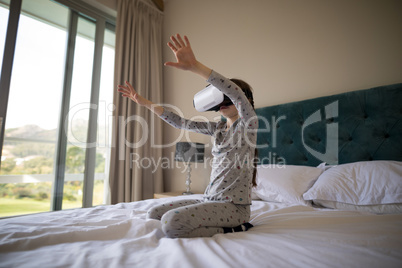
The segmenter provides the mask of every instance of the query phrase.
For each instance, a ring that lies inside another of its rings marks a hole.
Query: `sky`
[[[66,31],[23,15],[20,17],[16,48],[13,66],[6,123],[6,128],[13,128],[33,124],[37,125],[45,129],[54,129],[58,127],[62,91],[63,85],[67,36]],[[94,42],[78,36],[76,42],[71,99],[70,108],[78,104],[86,108],[90,99]],[[108,106],[112,102],[113,80],[114,50],[110,48],[104,47],[103,56],[100,101]],[[8,15],[8,10],[0,7],[0,62],[2,62]],[[74,114],[74,119],[87,119],[89,109],[82,109]]]

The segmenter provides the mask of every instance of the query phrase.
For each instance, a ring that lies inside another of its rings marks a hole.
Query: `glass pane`
[[[80,17],[78,23],[74,60],[70,106],[68,118],[68,138],[66,162],[66,169],[62,209],[82,207],[83,182],[85,165],[85,151],[87,138],[90,104],[94,49],[95,23],[84,18]]]
[[[103,47],[101,72],[100,93],[98,109],[98,125],[97,148],[96,158],[95,177],[93,197],[93,205],[108,204],[108,199],[109,188],[108,179],[109,173],[110,153],[113,107],[113,94],[114,88],[113,84],[114,74],[114,63],[115,49],[114,44],[115,36],[115,32],[107,29],[105,31],[105,43]]]
[[[64,75],[65,55],[67,39],[67,27],[68,9],[51,1],[28,0],[22,2],[22,11],[20,17],[7,111],[4,142],[2,154],[2,168],[0,172],[0,216],[6,216],[45,211],[51,210],[51,190],[54,178],[54,161],[57,138],[60,104]],[[48,18],[45,14],[57,15],[57,23]],[[39,5],[41,12],[37,12],[30,7]]]

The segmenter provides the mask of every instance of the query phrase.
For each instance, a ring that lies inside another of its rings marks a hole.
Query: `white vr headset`
[[[212,85],[208,85],[208,86],[194,95],[194,97],[193,104],[196,110],[200,112],[211,111],[219,111],[220,107],[224,105],[226,106],[232,104],[231,100],[218,89]]]

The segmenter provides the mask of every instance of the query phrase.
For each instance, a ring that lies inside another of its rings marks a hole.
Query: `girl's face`
[[[231,118],[238,115],[238,112],[235,106],[235,105],[232,104],[228,106],[221,106],[219,111],[223,117],[227,118]]]

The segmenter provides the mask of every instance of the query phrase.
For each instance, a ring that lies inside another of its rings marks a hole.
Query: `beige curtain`
[[[138,105],[132,101],[122,97],[115,89],[114,96],[114,102],[115,108],[113,120],[112,145],[111,160],[109,182],[110,182],[111,204],[136,201],[153,197],[154,192],[163,192],[162,169],[156,165],[162,156],[162,149],[157,146],[162,144],[162,121],[145,108]],[[162,27],[163,13],[152,6],[152,1],[142,0],[117,0],[116,43],[115,71],[114,78],[115,85],[122,84],[126,81],[130,81],[139,94],[157,103],[162,103]]]

